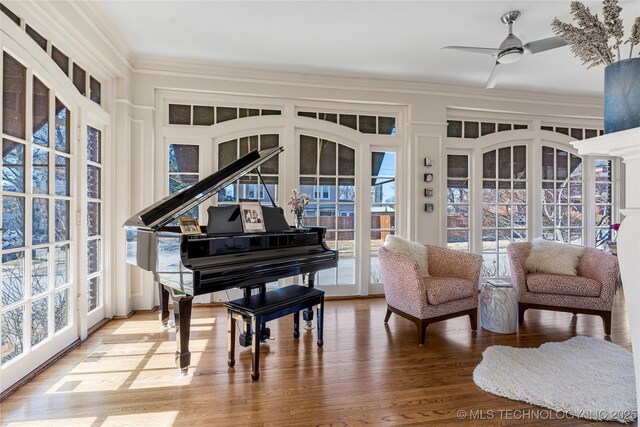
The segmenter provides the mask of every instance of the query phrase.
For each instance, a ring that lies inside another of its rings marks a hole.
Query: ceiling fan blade
[[[496,48],[471,47],[469,46],[445,46],[441,49],[446,49],[462,51],[466,52],[473,53],[489,54],[495,56],[500,52],[500,49]]]
[[[566,42],[559,37],[551,37],[531,42],[524,44],[523,47],[524,51],[530,54],[533,54],[565,46]]]
[[[500,69],[499,68],[500,64],[497,60],[486,83],[485,88],[485,89],[489,89],[494,88],[497,82],[498,76],[500,73]]]

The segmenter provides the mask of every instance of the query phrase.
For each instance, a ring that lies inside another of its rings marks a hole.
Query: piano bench
[[[317,306],[317,347],[323,347],[323,326],[324,292],[318,289],[297,285],[293,285],[226,302],[228,318],[227,324],[228,328],[228,367],[235,367],[235,342],[236,320],[240,320],[252,326],[252,372],[251,377],[253,381],[259,380],[259,363],[261,327],[267,322],[290,314],[294,314],[294,331],[293,335],[295,339],[299,338],[299,311]]]

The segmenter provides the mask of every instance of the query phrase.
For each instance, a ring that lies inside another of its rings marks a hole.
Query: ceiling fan
[[[498,48],[471,47],[469,46],[446,46],[442,48],[474,53],[489,54],[496,57],[496,62],[486,83],[485,88],[493,88],[497,81],[498,75],[501,69],[500,65],[513,63],[518,61],[526,54],[533,54],[564,46],[567,44],[559,37],[551,37],[523,44],[519,38],[513,34],[512,29],[514,23],[520,15],[520,11],[510,11],[501,16],[501,20],[509,29],[509,34],[500,45]]]

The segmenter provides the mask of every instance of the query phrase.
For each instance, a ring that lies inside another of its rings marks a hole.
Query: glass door
[[[85,219],[81,233],[85,237],[86,243],[86,275],[84,281],[86,292],[86,299],[87,327],[89,328],[105,318],[104,259],[104,227],[103,220],[104,216],[103,207],[104,183],[102,143],[103,131],[88,124],[86,128],[86,150],[84,203],[85,207],[84,212]]]
[[[72,179],[75,153],[71,143],[73,130],[72,111],[47,85],[18,60],[5,52],[3,58],[2,189],[2,255],[0,307],[1,353],[0,365],[2,391],[69,344],[78,337],[75,295],[77,295],[72,254],[75,250],[74,212],[76,200]]]

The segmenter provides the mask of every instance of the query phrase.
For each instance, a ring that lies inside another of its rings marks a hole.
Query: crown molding
[[[112,51],[126,66],[130,71],[134,71],[133,60],[138,54],[129,41],[125,36],[113,22],[98,2],[72,0],[70,4],[87,23],[93,28],[95,32]]]
[[[388,92],[478,99],[495,101],[593,108],[602,108],[603,98],[571,95],[497,89],[487,90],[472,86],[411,80],[389,79],[343,74],[317,73],[218,64],[207,62],[145,57],[138,57],[133,63],[135,72],[140,73],[224,81],[270,84],[278,85],[353,90],[365,90],[370,92],[389,93]]]

